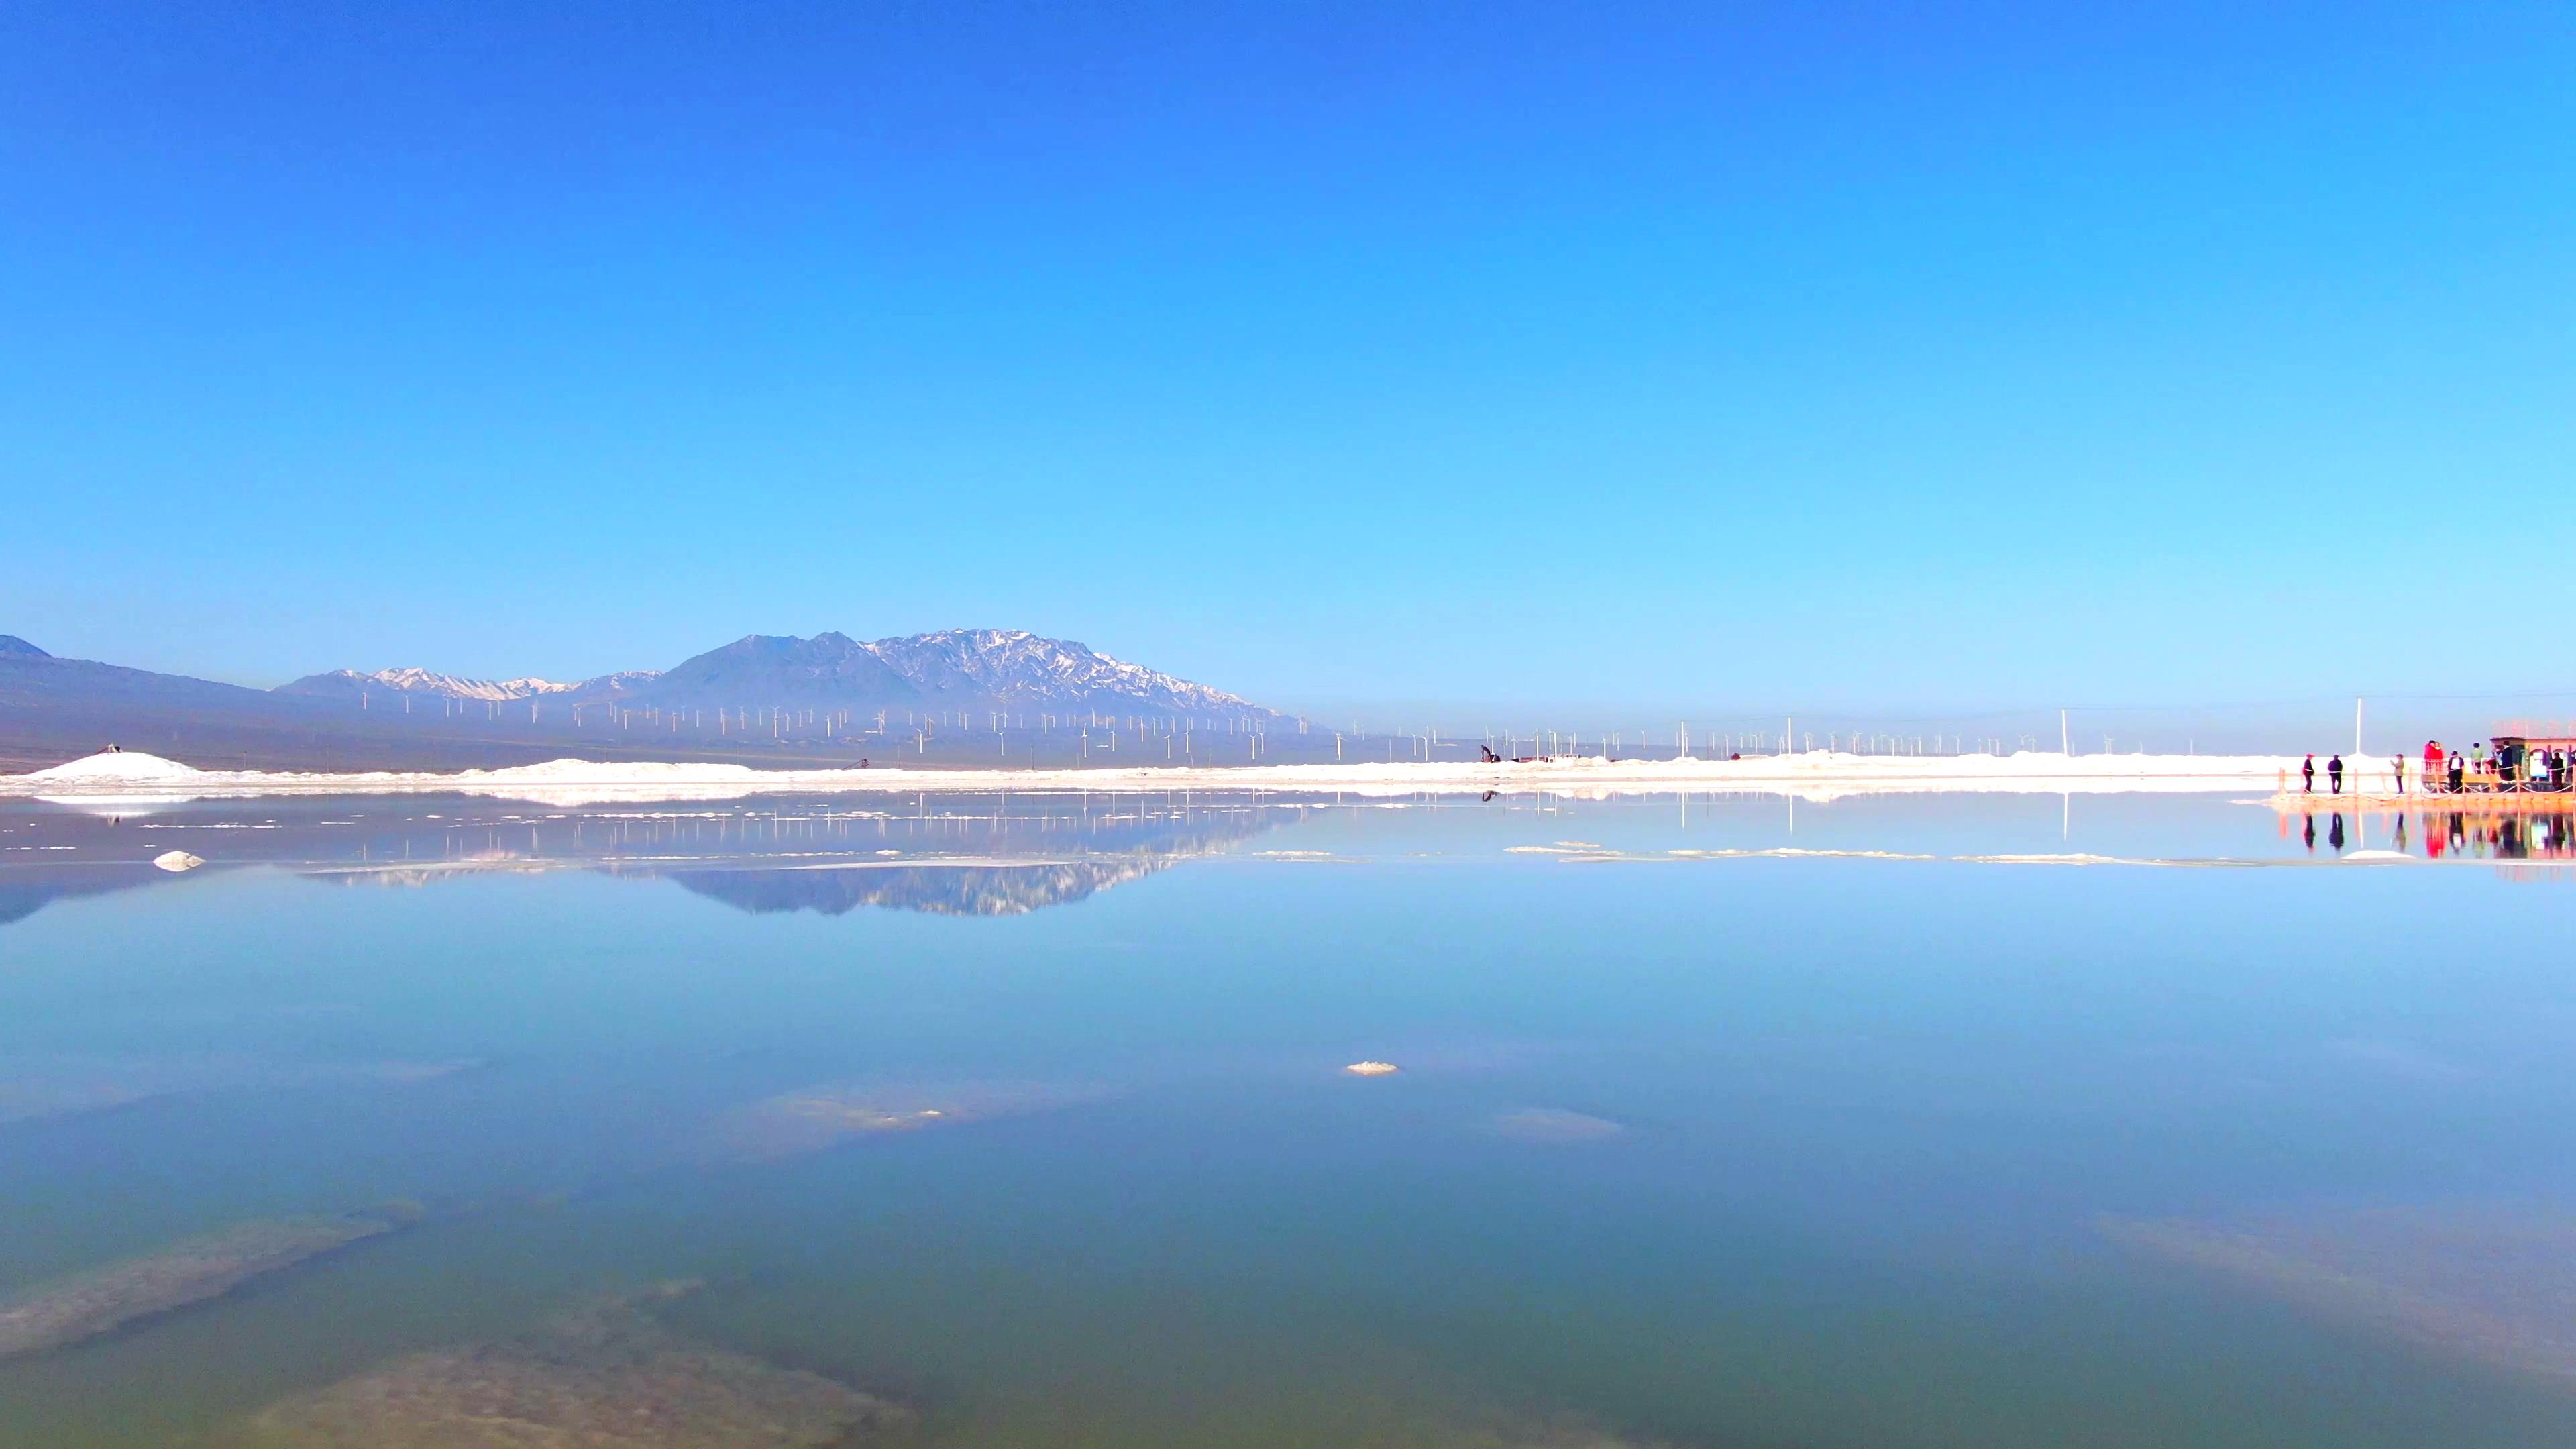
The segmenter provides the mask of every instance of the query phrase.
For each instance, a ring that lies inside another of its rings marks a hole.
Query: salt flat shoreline
[[[91,800],[462,793],[550,802],[725,799],[770,794],[1129,793],[1205,791],[1378,796],[1545,792],[1599,796],[1688,792],[1747,792],[1823,800],[1863,794],[1967,792],[2050,793],[2236,793],[2268,798],[2295,779],[2300,757],[2019,753],[2011,755],[1891,756],[1813,751],[1727,760],[1570,758],[1498,763],[1417,762],[1314,765],[1068,769],[869,769],[763,770],[731,764],[606,762],[567,759],[520,767],[447,773],[203,771],[141,752],[93,755],[27,774],[0,776],[0,797]],[[2350,756],[2348,780],[2386,779],[2387,759]]]

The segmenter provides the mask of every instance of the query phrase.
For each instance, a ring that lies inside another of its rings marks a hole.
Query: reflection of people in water
[[[2407,850],[2408,842],[2407,819],[2401,812],[2396,819],[2394,829],[2394,848],[2402,854]]]
[[[2345,846],[2345,832],[2343,819],[2339,811],[2332,816],[2329,833],[2329,843],[2333,850],[2340,852]]]
[[[2316,832],[2312,815],[2303,815],[2303,830],[2302,834],[2304,845],[2310,853],[2314,852],[2316,844]]]
[[[2466,833],[2463,813],[2455,811],[2451,814],[2449,824],[2449,837],[2452,850],[2455,856],[2466,847]],[[2454,755],[2455,766],[2457,759]]]

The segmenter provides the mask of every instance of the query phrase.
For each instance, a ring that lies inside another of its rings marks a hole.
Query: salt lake
[[[549,805],[430,794],[0,805],[0,1442],[52,1446],[524,1443],[577,1428],[634,1446],[898,1445],[2507,1446],[2576,1442],[2576,1085],[2564,1068],[2576,1014],[2565,965],[2576,903],[2563,816],[2283,813],[2222,794],[1438,796],[1034,793]]]

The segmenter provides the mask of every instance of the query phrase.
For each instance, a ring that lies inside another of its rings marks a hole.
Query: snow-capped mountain
[[[806,638],[752,635],[679,664],[634,693],[639,703],[706,708],[827,703],[844,708],[1048,710],[1234,718],[1275,718],[1276,713],[1230,693],[1100,654],[1080,643],[1016,631],[958,629],[862,642],[833,631]]]
[[[1237,695],[1098,653],[1080,643],[1010,630],[954,629],[862,642],[833,631],[807,637],[750,635],[661,671],[628,671],[570,683],[530,677],[495,681],[410,668],[373,671],[341,670],[312,675],[278,687],[279,694],[354,698],[362,694],[413,695],[485,702],[544,700],[578,705],[611,702],[634,708],[719,710],[825,706],[854,710],[989,710],[1172,716],[1205,719],[1272,719],[1280,716]]]
[[[657,676],[653,671],[623,672],[575,682],[560,682],[531,677],[503,680],[470,678],[416,668],[399,668],[367,672],[345,669],[307,676],[278,687],[276,692],[307,695],[408,694],[470,701],[503,702],[536,698],[564,697],[580,702],[619,697]]]
[[[1116,702],[1132,710],[1206,716],[1274,713],[1238,696],[1098,653],[1077,642],[1045,638],[1022,631],[952,629],[907,637],[883,639],[864,646],[898,674],[929,695],[980,694],[1004,706],[1023,707]]]

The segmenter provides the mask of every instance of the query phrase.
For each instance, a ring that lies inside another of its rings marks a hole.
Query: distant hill
[[[271,713],[277,704],[269,691],[85,660],[58,658],[10,636],[5,642],[25,646],[19,649],[0,647],[0,702],[25,708],[49,699],[128,711],[171,705],[189,708],[245,708]]]
[[[618,698],[657,676],[657,671],[623,672],[571,683],[532,678],[493,680],[462,677],[413,667],[366,672],[344,669],[306,676],[277,687],[277,693],[352,699],[364,694],[411,695],[460,700],[503,702],[539,698],[556,698],[579,703]]]
[[[40,659],[51,658],[50,654],[22,638],[12,635],[0,635],[0,657],[36,658]]]

